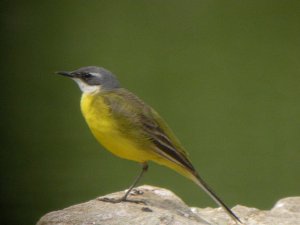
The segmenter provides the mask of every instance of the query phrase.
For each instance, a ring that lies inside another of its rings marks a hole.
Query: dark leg
[[[148,165],[145,161],[143,164],[142,162],[142,170],[138,176],[136,178],[133,183],[127,191],[124,196],[118,199],[102,198],[98,199],[106,202],[117,203],[124,201],[138,203],[144,203],[143,201],[135,200],[131,200],[127,199],[128,196],[132,190],[137,184],[140,180],[143,175],[148,169]]]
[[[136,178],[133,183],[122,198],[121,197],[122,201],[127,201],[127,198],[130,193],[134,187],[138,184],[139,180],[141,179],[143,175],[148,169],[148,165],[147,163],[143,163],[142,166],[142,170],[138,176]]]

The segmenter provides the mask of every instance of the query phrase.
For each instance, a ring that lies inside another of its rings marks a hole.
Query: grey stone
[[[37,225],[130,225],[225,225],[235,224],[221,208],[204,208],[204,209],[187,206],[180,198],[170,191],[162,188],[144,185],[136,188],[134,193],[129,196],[130,199],[142,201],[145,203],[122,202],[113,204],[96,199],[60,210],[52,212],[45,215],[38,221]],[[290,197],[278,201],[271,210],[261,210],[244,206],[236,206],[232,209],[246,225],[300,225],[300,197]],[[110,194],[103,197],[110,198],[120,198],[125,192],[125,191]]]

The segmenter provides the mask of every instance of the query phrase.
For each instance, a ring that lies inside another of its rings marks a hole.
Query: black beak
[[[59,71],[55,73],[63,76],[71,77],[75,77],[74,76],[72,73],[72,72],[63,71]]]

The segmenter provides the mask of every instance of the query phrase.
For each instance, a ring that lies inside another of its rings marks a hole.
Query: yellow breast
[[[81,102],[81,110],[86,121],[93,134],[97,140],[99,142],[108,150],[119,157],[140,162],[143,162],[150,158],[145,150],[141,149],[137,145],[134,140],[130,140],[126,135],[122,134],[118,128],[118,121],[115,120],[110,111],[110,109],[106,103],[103,95],[99,94],[86,94],[86,93],[82,95]]]
[[[83,94],[81,100],[81,110],[92,132],[96,132],[106,134],[112,132],[116,126],[114,122],[111,118],[108,106],[105,104],[104,99],[101,95],[95,94],[96,95],[90,94]]]

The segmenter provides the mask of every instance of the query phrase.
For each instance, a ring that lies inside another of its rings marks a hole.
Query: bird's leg
[[[127,198],[130,193],[140,180],[145,172],[148,170],[148,165],[145,161],[143,164],[142,162],[142,170],[139,174],[135,179],[133,183],[126,192],[123,197],[117,199],[109,198],[99,198],[98,200],[106,202],[117,203],[124,201],[128,202],[141,203],[147,204],[143,201],[139,200],[131,200]]]
[[[138,183],[142,177],[144,173],[148,170],[148,165],[146,162],[142,164],[142,170],[138,176],[136,178],[133,183],[122,198],[121,197],[122,201],[127,201],[127,198],[130,193],[132,190]]]

